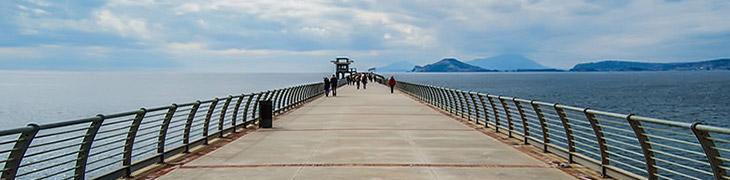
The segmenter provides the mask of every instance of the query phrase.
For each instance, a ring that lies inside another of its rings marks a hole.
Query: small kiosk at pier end
[[[355,61],[353,61],[346,57],[338,57],[334,60],[330,62],[335,63],[336,68],[335,69],[335,73],[338,79],[340,79],[346,77],[346,75],[351,75],[355,73],[357,73],[356,72],[355,68],[350,68],[349,65]]]

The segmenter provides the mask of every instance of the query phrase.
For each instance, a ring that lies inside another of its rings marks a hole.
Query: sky
[[[365,69],[400,61],[408,61],[418,64],[431,63],[445,57],[454,57],[464,60],[507,54],[521,54],[547,66],[567,69],[578,63],[610,59],[623,59],[653,62],[670,62],[702,60],[730,56],[730,0],[464,0],[456,1],[382,0],[337,0],[331,1],[313,0],[217,0],[211,1],[177,0],[162,1],[154,0],[9,0],[0,2],[0,70],[111,70],[218,72],[327,72],[334,68],[328,61],[338,56],[347,56],[355,60],[356,68]]]

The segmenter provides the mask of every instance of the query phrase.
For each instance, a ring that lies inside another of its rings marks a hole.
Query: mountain
[[[487,69],[501,70],[503,71],[535,69],[535,70],[540,69],[551,69],[538,63],[531,59],[525,57],[521,55],[511,54],[504,54],[502,55],[495,56],[487,58],[477,59],[467,62],[467,63]]]
[[[411,72],[489,72],[494,70],[490,70],[484,69],[479,67],[464,63],[456,59],[452,58],[445,58],[435,63],[424,66],[415,66]]]
[[[622,61],[612,60],[589,63],[576,64],[570,71],[685,71],[708,70],[730,70],[730,59],[717,59],[715,60],[701,61],[697,62],[675,63],[648,63],[640,62]]]
[[[408,72],[412,70],[415,65],[416,67],[416,65],[410,62],[406,61],[400,61],[385,66],[379,67],[378,66],[375,70],[378,72]]]

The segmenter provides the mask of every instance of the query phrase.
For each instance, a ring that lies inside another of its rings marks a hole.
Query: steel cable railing
[[[627,179],[730,179],[730,129],[695,123],[678,122],[626,114],[608,112],[553,103],[480,93],[471,92],[399,81],[396,86],[402,91],[445,111],[464,118],[469,121],[515,138],[522,140],[524,144],[531,144],[543,150],[564,157],[571,163],[578,163],[601,172],[602,176]],[[378,76],[378,82],[385,83],[384,77]]]
[[[257,122],[260,116],[257,112],[257,100],[272,100],[274,114],[279,114],[322,94],[323,90],[323,83],[314,83],[249,94],[233,95],[223,98],[152,108],[142,108],[138,110],[57,123],[37,125],[32,123],[25,127],[0,131],[0,179],[114,179],[128,177],[134,172],[150,165],[161,163],[175,155],[190,152],[192,148],[202,145],[207,145],[210,141]],[[340,81],[339,86],[344,85],[346,81]]]

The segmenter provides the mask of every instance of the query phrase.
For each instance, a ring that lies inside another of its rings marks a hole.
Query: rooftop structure
[[[355,61],[345,57],[338,57],[334,59],[336,60],[331,61],[334,65],[335,63],[335,74],[336,74],[338,78],[342,78],[346,76],[347,74],[351,74],[356,73],[356,70],[353,68],[348,67]]]

